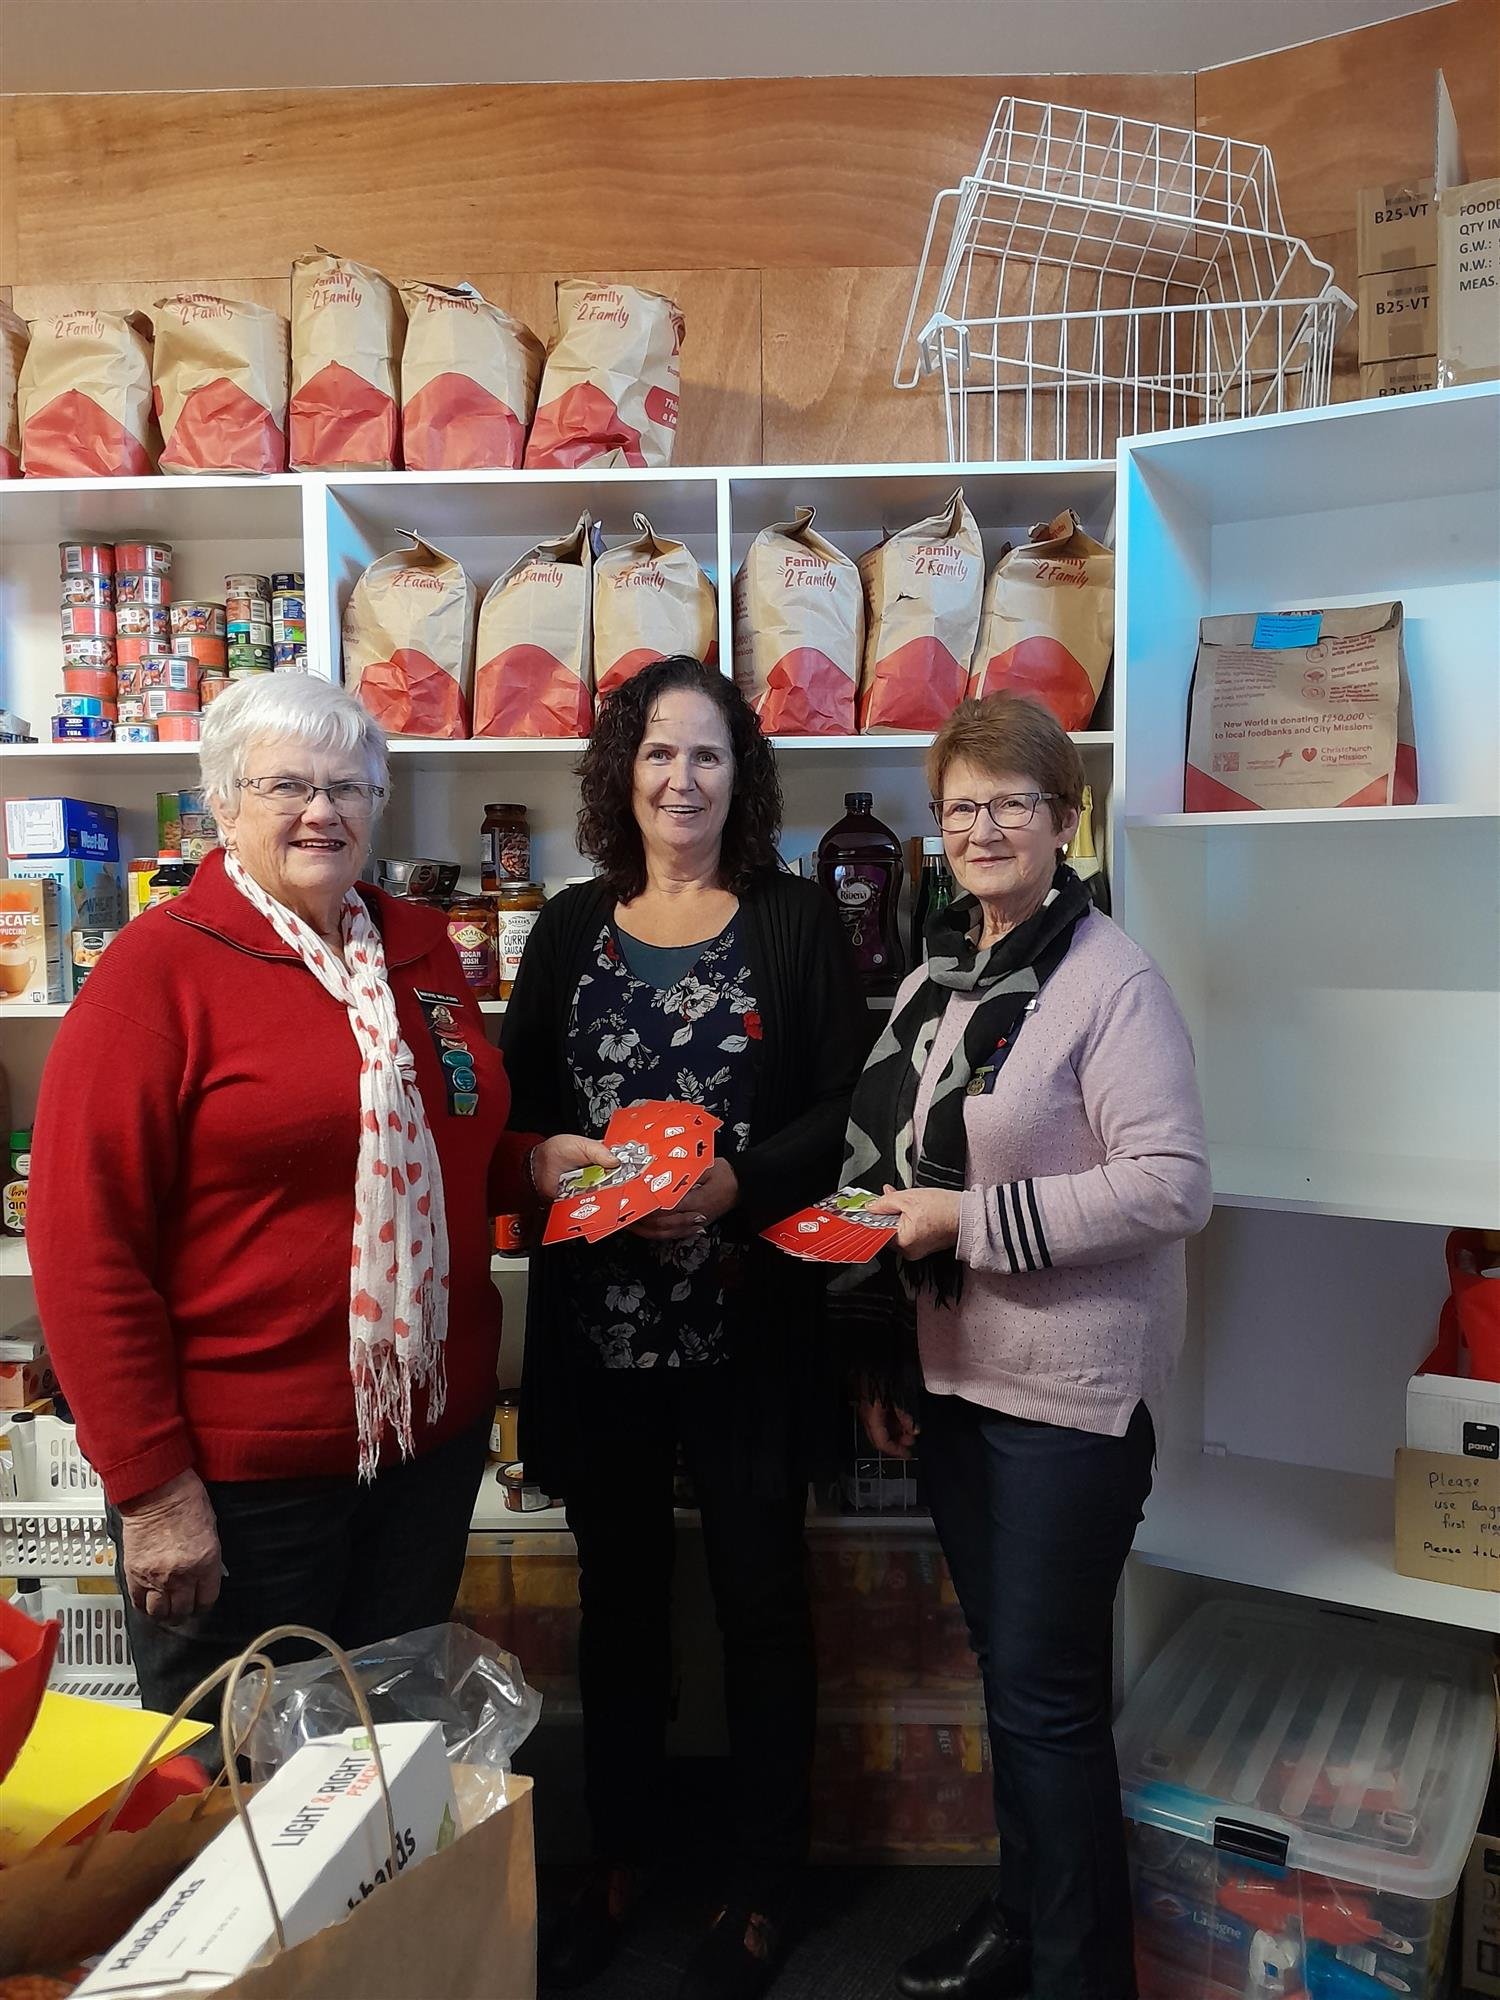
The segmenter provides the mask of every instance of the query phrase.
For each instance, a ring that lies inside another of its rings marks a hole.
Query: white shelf
[[[10,1277],[19,1278],[29,1277],[31,1269],[26,1239],[0,1235],[0,1278]]]
[[[68,1012],[69,1002],[27,1004],[7,1004],[0,1007],[0,1026],[32,1021],[56,1021]]]
[[[1392,1480],[1247,1457],[1216,1457],[1164,1449],[1134,1551],[1135,1559],[1151,1565],[1276,1592],[1486,1632],[1500,1632],[1500,1593],[1405,1578],[1394,1571],[1394,1489]]]
[[[1217,1144],[1210,1138],[1210,1162],[1216,1201],[1222,1205],[1453,1228],[1500,1228],[1500,1160],[1485,1161]]]
[[[1383,824],[1449,822],[1500,822],[1500,799],[1489,805],[1445,803],[1294,810],[1252,810],[1196,813],[1125,814],[1123,823],[1128,830],[1181,830],[1204,834],[1227,829],[1252,827],[1301,829],[1331,826],[1358,827]]]

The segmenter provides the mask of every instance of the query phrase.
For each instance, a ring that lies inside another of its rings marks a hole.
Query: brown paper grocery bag
[[[294,259],[292,270],[291,373],[289,452],[293,469],[394,470],[400,464],[397,370],[405,318],[397,287],[372,268],[319,249]]]
[[[21,477],[20,434],[17,396],[19,373],[29,343],[26,323],[7,306],[0,302],[0,478],[12,479]]]
[[[890,535],[860,559],[859,568],[865,594],[866,628],[859,700],[859,727],[863,730],[936,731],[963,698],[977,633],[984,587],[984,560],[979,528],[958,490],[939,514]]]
[[[1400,601],[1293,615],[1319,621],[1313,642],[1285,645],[1284,614],[1237,614],[1203,619],[1190,694],[1184,808],[1188,812],[1345,807],[1415,803],[1418,795],[1416,754]]]
[[[485,596],[480,610],[474,707],[475,737],[581,737],[592,727],[591,597],[596,528],[586,512],[569,535],[538,544],[498,579]]]
[[[154,430],[152,416],[150,321],[143,314],[82,310],[38,319],[30,324],[30,342],[19,371],[18,396],[22,466],[29,477],[140,476],[153,471]]]
[[[154,403],[163,438],[160,466],[163,472],[271,473],[287,469],[286,423],[289,386],[289,332],[287,320],[271,309],[200,292],[159,298],[152,307],[155,333],[153,364]]]
[[[967,692],[972,699],[999,692],[1026,695],[1043,704],[1067,731],[1087,729],[1102,688],[1113,652],[1115,554],[1084,532],[1075,514],[1066,509],[1048,522],[1032,527],[1027,543],[1002,550],[987,587]]]
[[[681,351],[685,323],[679,306],[664,297],[632,287],[580,279],[560,282],[557,287],[558,336],[548,355],[525,463],[535,469],[570,469],[585,465],[663,467],[671,462],[677,426]]]
[[[734,581],[734,676],[737,686],[756,711],[765,734],[846,735],[854,733],[856,688],[860,670],[864,625],[863,591],[856,563],[813,529],[815,509],[800,507],[792,521],[764,528],[752,541]]]
[[[343,621],[343,672],[345,685],[391,735],[462,739],[469,735],[469,696],[472,678],[473,589],[460,563],[407,530],[412,547],[387,554],[367,567],[353,589]]]
[[[593,649],[596,698],[602,698],[652,661],[675,654],[688,654],[712,665],[717,659],[717,599],[712,583],[684,543],[658,536],[644,513],[634,516],[638,537],[600,555],[593,568]]]
[[[469,284],[452,287],[413,281],[400,287],[407,322],[401,362],[402,454],[407,470],[515,469],[522,465],[527,427],[534,411],[544,357],[543,345],[523,322],[485,299]]]

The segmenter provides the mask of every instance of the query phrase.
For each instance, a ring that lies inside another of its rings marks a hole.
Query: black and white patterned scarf
[[[840,1185],[963,1190],[966,1170],[965,1099],[973,1091],[990,1087],[991,1073],[1004,1062],[1041,988],[1066,954],[1079,921],[1093,905],[1073,869],[1060,862],[1042,907],[1018,927],[982,950],[977,945],[979,904],[970,894],[957,898],[926,924],[927,977],[892,1017],[874,1047],[854,1090]],[[910,1304],[924,1287],[941,1303],[956,1302],[962,1288],[961,1266],[951,1250],[908,1263],[891,1247],[874,1264],[842,1272],[829,1289],[839,1326],[855,1334],[875,1332],[877,1321],[911,1317]],[[917,1090],[950,997],[955,992],[983,994],[936,1086],[917,1153],[914,1127]]]

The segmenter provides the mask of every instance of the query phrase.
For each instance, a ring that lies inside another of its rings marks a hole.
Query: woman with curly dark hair
[[[651,1098],[701,1102],[720,1119],[714,1165],[676,1206],[600,1243],[552,1247],[532,1258],[520,1425],[528,1477],[565,1496],[581,1569],[580,1669],[587,1795],[598,1865],[543,1959],[544,1984],[556,1990],[591,1978],[616,1950],[638,1892],[640,1870],[658,1850],[668,1700],[673,1471],[680,1446],[692,1473],[723,1648],[739,1862],[717,1921],[694,1954],[680,1990],[685,2000],[760,1994],[773,1978],[790,1900],[806,1856],[815,1687],[803,1544],[818,1286],[810,1271],[758,1241],[758,1230],[834,1186],[850,1097],[869,1035],[847,944],[831,900],[779,866],[781,793],[772,750],[733,683],[692,657],[656,661],[606,700],[580,765],[579,844],[600,873],[551,901],[534,927],[503,1026],[516,1129],[601,1135],[616,1108]]]

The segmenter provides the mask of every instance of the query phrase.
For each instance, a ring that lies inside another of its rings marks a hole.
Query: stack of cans
[[[112,741],[117,721],[115,550],[111,543],[69,542],[60,545],[60,616],[63,662],[63,691],[58,697],[51,733],[53,741]]]
[[[306,672],[308,667],[305,604],[305,578],[301,572],[282,572],[272,575],[270,599],[272,663],[276,670]]]
[[[272,667],[270,581],[267,576],[253,573],[236,573],[225,576],[225,611],[228,647],[228,669],[231,679],[270,671]]]
[[[122,542],[115,546],[119,682],[119,716],[115,738],[120,741],[151,742],[159,740],[156,715],[146,706],[145,691],[170,661],[171,577],[174,551],[165,542]]]

